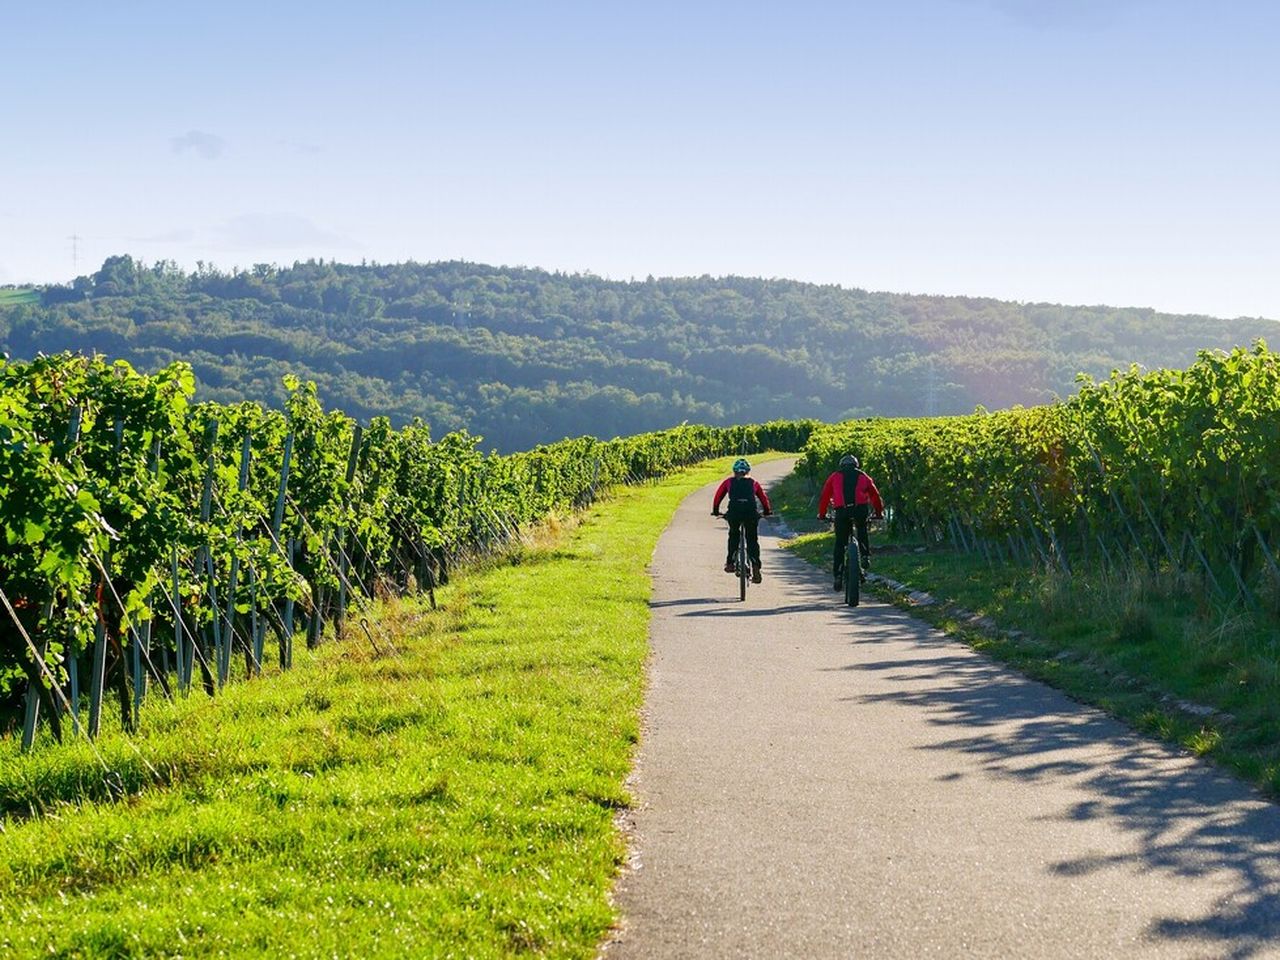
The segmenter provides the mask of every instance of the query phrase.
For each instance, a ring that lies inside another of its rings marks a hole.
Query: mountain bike
[[[862,576],[861,558],[860,551],[856,536],[852,536],[846,551],[844,566],[844,594],[846,606],[858,606],[860,602],[860,587]]]
[[[842,576],[845,605],[852,606],[858,606],[860,602],[861,583],[863,575],[860,548],[855,534],[850,536],[844,559]],[[830,516],[824,519],[828,525],[834,527],[834,517]]]
[[[746,530],[740,528],[740,533],[735,560],[735,574],[738,578],[739,588],[739,600],[745,602],[748,584],[751,578],[751,566],[748,554]],[[729,524],[728,517],[721,515],[715,515]]]

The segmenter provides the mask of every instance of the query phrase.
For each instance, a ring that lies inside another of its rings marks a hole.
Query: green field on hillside
[[[11,306],[39,302],[39,293],[31,288],[2,288],[0,292],[0,307]]]
[[[724,472],[726,461],[683,472],[658,484],[625,489],[560,530],[548,525],[534,543],[446,587],[437,613],[414,600],[388,604],[374,626],[378,651],[360,638],[302,653],[291,672],[228,687],[213,701],[200,695],[146,712],[143,732],[131,741],[108,729],[95,751],[82,742],[21,755],[12,739],[0,744],[0,953],[7,957],[278,956],[501,956],[518,953],[590,958],[615,917],[607,895],[624,850],[613,817],[628,801],[624,786],[638,732],[651,589],[646,567],[658,536],[683,496]],[[85,800],[103,793],[103,783],[140,781],[144,786],[115,803]]]

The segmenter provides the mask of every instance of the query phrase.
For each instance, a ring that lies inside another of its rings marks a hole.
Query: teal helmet
[[[751,469],[750,463],[744,458],[739,458],[733,464],[732,469],[734,473],[748,473]]]

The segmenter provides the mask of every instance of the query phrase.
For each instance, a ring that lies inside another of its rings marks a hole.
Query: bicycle
[[[851,535],[846,549],[843,567],[843,588],[845,604],[849,606],[860,606],[861,583],[863,576],[860,549],[856,535]],[[827,516],[824,521],[829,525],[834,526],[834,517]]]
[[[739,588],[739,601],[745,602],[748,584],[751,578],[751,563],[748,555],[746,530],[740,530],[735,561],[735,574],[738,578]],[[729,524],[728,517],[717,514],[713,515]]]

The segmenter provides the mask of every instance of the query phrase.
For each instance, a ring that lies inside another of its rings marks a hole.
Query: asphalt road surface
[[[654,553],[650,681],[636,773],[631,864],[616,889],[623,922],[606,958],[821,957],[1280,957],[1280,810],[1240,783],[1042,685],[1012,673],[893,607],[874,600],[846,609],[826,574],[780,550],[777,528],[760,527],[766,580],[738,603],[736,579],[722,572],[726,528],[709,516],[712,486],[686,500]],[[790,466],[766,464],[754,473],[767,486]]]

